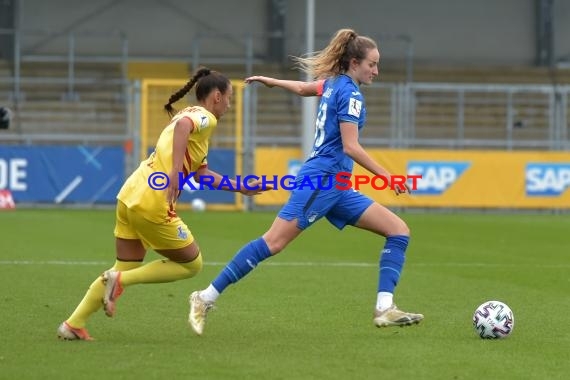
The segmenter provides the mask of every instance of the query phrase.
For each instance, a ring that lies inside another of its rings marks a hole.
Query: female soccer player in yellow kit
[[[59,338],[67,340],[92,340],[85,327],[88,318],[102,307],[108,317],[114,316],[116,300],[127,286],[144,283],[164,283],[193,277],[202,269],[202,259],[200,250],[189,229],[176,213],[175,206],[179,193],[179,173],[184,172],[184,177],[195,172],[197,176],[212,176],[214,180],[213,187],[217,188],[223,177],[207,168],[207,159],[209,139],[217,124],[218,119],[229,109],[233,90],[230,81],[219,73],[202,67],[185,86],[171,96],[165,107],[172,119],[159,137],[155,150],[126,180],[117,197],[115,234],[116,240],[116,261],[113,267],[105,272],[93,282],[83,299],[72,314],[58,327],[57,334]],[[185,96],[194,86],[198,106],[186,107],[177,114],[171,105]],[[168,173],[169,185],[163,192],[149,187],[149,177],[156,172]],[[142,264],[146,252],[150,248],[166,258]],[[232,192],[241,187],[232,180],[227,190]],[[238,190],[246,195],[258,194],[262,190]],[[258,185],[252,183],[249,188],[258,189]]]

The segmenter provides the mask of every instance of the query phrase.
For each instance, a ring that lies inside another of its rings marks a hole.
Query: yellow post
[[[141,123],[141,128],[140,132],[141,140],[140,159],[141,161],[145,159],[147,155],[148,137],[148,82],[145,78],[144,80],[143,78],[141,86],[141,118],[140,116]]]
[[[242,174],[243,152],[243,93],[244,85],[243,81],[232,80],[232,84],[235,88],[235,106],[236,110],[235,125],[235,141],[236,163],[235,171],[236,175]],[[243,197],[240,193],[236,193],[236,205],[237,209],[243,210],[244,205],[243,202]]]

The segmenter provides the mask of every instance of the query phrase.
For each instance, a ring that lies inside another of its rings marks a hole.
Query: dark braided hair
[[[196,73],[186,84],[186,85],[171,95],[167,104],[164,105],[164,108],[172,118],[177,112],[171,105],[182,98],[197,84],[195,92],[197,101],[202,101],[215,89],[219,90],[222,94],[227,91],[231,84],[228,78],[217,72],[206,68],[201,68]]]

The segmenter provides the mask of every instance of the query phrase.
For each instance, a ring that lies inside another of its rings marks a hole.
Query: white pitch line
[[[570,264],[543,264],[539,265],[531,264],[499,263],[460,263],[449,262],[445,263],[414,263],[409,265],[413,267],[514,267],[554,268],[552,269],[560,268],[565,269],[570,268]],[[264,262],[261,266],[290,267],[346,267],[377,268],[379,264],[375,263],[351,262]],[[58,265],[97,266],[112,265],[112,261],[90,261],[58,260],[39,261],[29,260],[0,260],[0,265]],[[204,265],[211,266],[224,266],[228,262],[205,262]]]
[[[80,176],[76,176],[60,193],[56,196],[54,201],[59,204],[82,182],[82,177]]]

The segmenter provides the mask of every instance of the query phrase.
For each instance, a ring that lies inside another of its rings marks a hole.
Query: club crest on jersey
[[[184,230],[182,226],[178,226],[177,231],[178,231],[177,235],[180,239],[185,240],[187,239],[188,235],[186,231]]]
[[[208,124],[208,117],[202,114],[199,115],[200,119],[200,128],[203,128],[207,126]]]
[[[362,101],[358,100],[354,98],[350,98],[349,105],[348,114],[356,117],[360,117],[360,115],[362,107]]]

